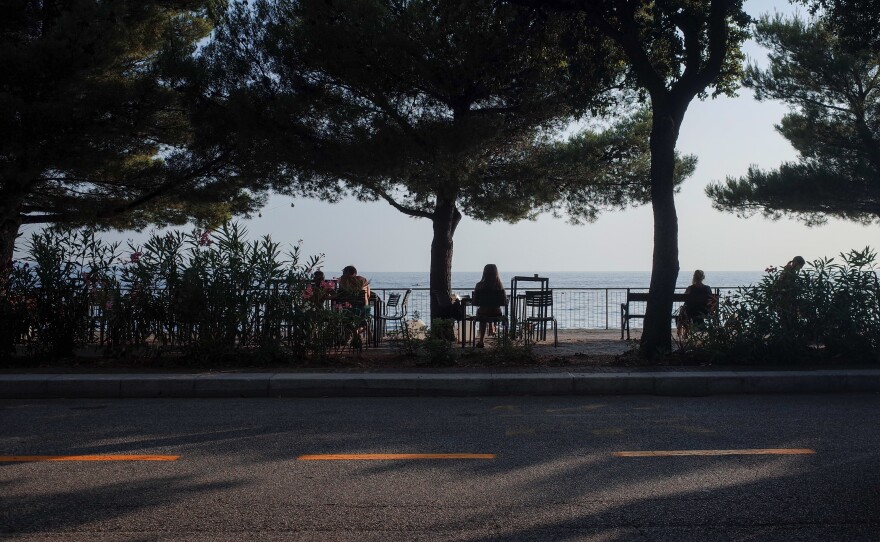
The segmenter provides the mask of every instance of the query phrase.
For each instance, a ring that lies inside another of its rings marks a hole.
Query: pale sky
[[[880,226],[863,226],[836,220],[812,229],[790,218],[773,222],[758,216],[746,219],[713,210],[703,188],[712,181],[744,175],[751,163],[769,169],[797,156],[789,143],[773,129],[786,112],[785,104],[755,101],[749,89],[741,89],[738,97],[692,102],[685,119],[678,144],[678,151],[698,156],[698,167],[676,198],[680,233],[680,265],[685,274],[696,268],[711,270],[761,270],[769,265],[782,265],[797,253],[810,260],[855,248],[880,247]],[[486,224],[464,217],[455,234],[453,271],[478,271],[487,263],[496,263],[502,271],[648,271],[651,267],[653,226],[650,205],[635,209],[604,214],[595,223],[577,226],[549,216],[512,225],[500,223]],[[303,254],[325,253],[325,270],[339,270],[350,263],[362,271],[428,271],[432,232],[429,220],[408,218],[385,203],[360,203],[352,200],[333,205],[311,200],[296,200],[292,208],[290,198],[272,197],[261,215],[245,222],[253,238],[266,234],[285,244],[303,240]],[[746,10],[754,16],[770,12],[794,13],[797,9],[784,0],[746,0]],[[767,52],[750,42],[746,50],[748,57],[763,62]]]

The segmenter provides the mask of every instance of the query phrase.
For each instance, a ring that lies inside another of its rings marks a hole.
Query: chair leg
[[[471,326],[470,340],[471,346],[472,348],[476,346],[477,326],[477,321],[478,320],[475,319],[471,320]]]

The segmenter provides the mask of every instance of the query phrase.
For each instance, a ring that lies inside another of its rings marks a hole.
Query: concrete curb
[[[67,398],[175,398],[288,397],[387,397],[410,396],[597,395],[641,394],[677,396],[702,396],[722,394],[880,392],[880,369],[852,370],[766,371],[675,371],[596,373],[570,372],[542,373],[248,373],[222,374],[28,374],[0,375],[0,399]]]

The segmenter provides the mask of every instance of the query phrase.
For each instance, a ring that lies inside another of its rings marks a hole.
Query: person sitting
[[[677,334],[679,337],[686,336],[688,331],[693,327],[699,329],[704,326],[706,318],[714,308],[716,300],[711,288],[703,283],[705,279],[705,273],[699,269],[694,272],[692,283],[686,290],[687,299],[680,310],[677,325]]]
[[[326,281],[324,271],[318,270],[313,273],[312,281],[307,286],[303,294],[304,299],[311,302],[317,308],[322,308],[327,300],[332,298],[335,292],[335,283],[331,281]]]
[[[490,335],[495,333],[494,325],[484,319],[502,316],[502,307],[507,305],[508,301],[496,264],[487,264],[484,268],[481,280],[475,286],[473,294],[473,304],[478,307],[476,314],[480,321],[479,338],[476,346],[483,349],[487,323],[490,327]]]
[[[342,276],[338,281],[338,288],[336,296],[337,303],[341,305],[349,304],[349,308],[360,309],[364,316],[369,316],[369,302],[371,293],[369,286],[369,281],[364,277],[358,275],[357,270],[354,266],[349,265],[344,268]]]

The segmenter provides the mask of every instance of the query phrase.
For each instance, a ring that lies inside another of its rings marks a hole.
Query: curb
[[[703,396],[723,394],[880,392],[880,369],[853,370],[771,371],[692,371],[593,373],[566,372],[550,373],[470,373],[466,374],[432,373],[248,373],[226,374],[33,374],[0,375],[0,399],[71,398],[209,398],[276,397],[406,397],[560,395],[612,395],[635,394],[674,396]]]

